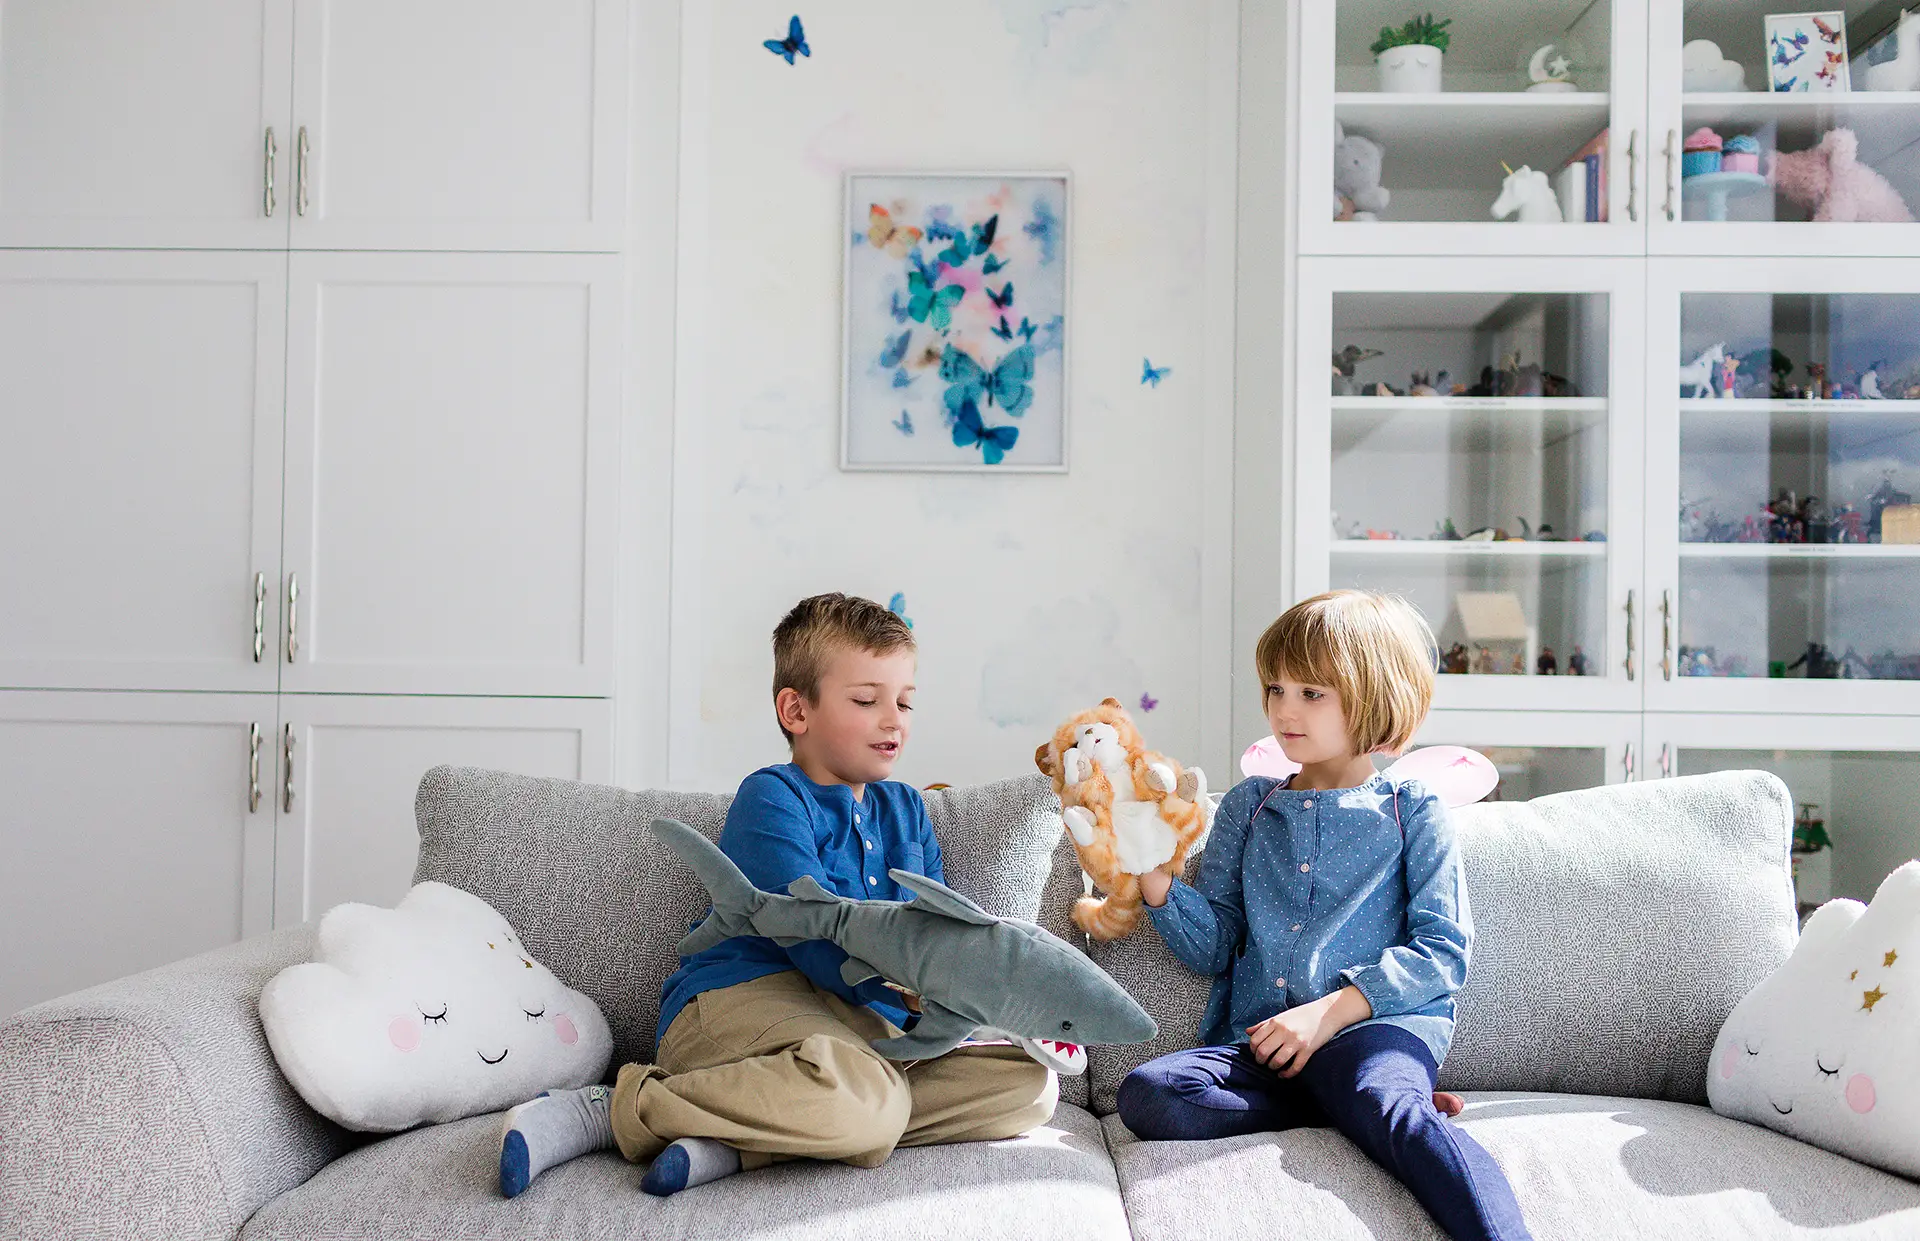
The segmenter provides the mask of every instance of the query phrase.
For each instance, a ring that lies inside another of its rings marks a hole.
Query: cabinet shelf
[[[1344,126],[1379,141],[1386,149],[1386,184],[1430,190],[1484,188],[1490,205],[1503,177],[1501,162],[1553,172],[1575,151],[1609,124],[1610,97],[1603,93],[1466,92],[1417,95],[1341,91],[1333,96],[1336,115]]]
[[[1920,400],[1894,399],[1875,400],[1857,399],[1835,400],[1826,399],[1706,398],[1681,398],[1680,413],[1742,412],[1769,413],[1775,415],[1798,413],[1813,415],[1847,414],[1912,415],[1920,414]]]
[[[1341,396],[1330,398],[1334,412],[1370,412],[1408,410],[1439,413],[1465,411],[1493,413],[1530,413],[1538,411],[1565,413],[1591,412],[1604,414],[1608,406],[1607,398],[1470,397],[1466,396],[1410,397]],[[1918,408],[1920,402],[1905,402]],[[1854,405],[1860,402],[1841,402]]]
[[[1920,560],[1920,544],[1811,544],[1725,543],[1680,543],[1679,554],[1682,559],[1776,559],[1871,560],[1901,559]]]
[[[1609,544],[1603,542],[1562,542],[1531,540],[1485,541],[1402,539],[1339,539],[1330,543],[1333,555],[1394,556],[1496,556],[1534,558],[1602,558]]]

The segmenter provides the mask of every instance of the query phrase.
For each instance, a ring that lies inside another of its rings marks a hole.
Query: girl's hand
[[[1164,906],[1171,888],[1173,877],[1168,863],[1137,876],[1143,899],[1148,906],[1155,908]]]
[[[1371,1016],[1371,1006],[1357,988],[1348,986],[1319,1000],[1285,1010],[1249,1028],[1250,1047],[1258,1061],[1283,1077],[1290,1078],[1298,1074],[1314,1052],[1347,1026]]]

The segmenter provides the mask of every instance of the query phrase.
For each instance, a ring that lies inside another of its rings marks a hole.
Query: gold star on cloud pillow
[[[335,906],[319,922],[314,960],[281,970],[264,988],[258,1008],[269,1044],[288,1082],[315,1110],[353,1131],[390,1132],[507,1108],[546,1090],[584,1086],[601,1080],[611,1053],[612,1037],[603,1015],[590,997],[569,988],[527,952],[507,922],[484,900],[446,884],[427,882],[415,886],[393,910],[358,903]]]
[[[1791,956],[1736,1006],[1718,1036],[1709,1067],[1708,1094],[1714,1111],[1760,1125],[1910,1178],[1920,1178],[1920,967],[1920,861],[1909,861],[1886,877],[1869,905],[1846,899],[1829,901],[1811,915]]]

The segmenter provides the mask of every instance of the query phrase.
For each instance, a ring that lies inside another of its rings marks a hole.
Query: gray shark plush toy
[[[889,872],[895,883],[915,893],[911,901],[853,900],[829,893],[808,875],[794,882],[785,896],[757,889],[716,845],[687,825],[664,819],[653,822],[652,831],[696,873],[712,897],[713,912],[679,944],[679,953],[689,956],[737,935],[764,936],[784,946],[817,939],[833,941],[849,954],[841,976],[850,987],[875,976],[920,995],[923,1016],[910,1033],[871,1044],[888,1059],[917,1060],[945,1054],[969,1038],[1055,1041],[1076,1044],[1128,1044],[1148,1041],[1158,1033],[1155,1022],[1121,987],[1083,953],[1033,923],[991,915],[964,896],[929,878],[896,869]]]

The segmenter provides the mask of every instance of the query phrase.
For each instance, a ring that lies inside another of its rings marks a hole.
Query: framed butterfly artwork
[[[1071,189],[1067,173],[854,173],[847,174],[843,294],[841,467],[846,470],[965,472],[1064,472],[1068,469],[1067,364],[1069,346]]]

